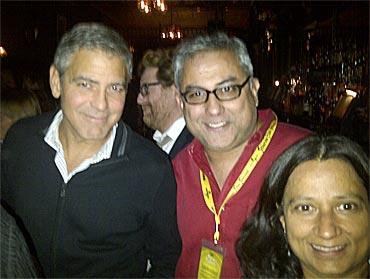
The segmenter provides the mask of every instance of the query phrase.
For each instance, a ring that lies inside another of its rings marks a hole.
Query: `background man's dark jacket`
[[[176,140],[169,154],[171,159],[173,159],[177,154],[180,151],[185,147],[193,140],[193,136],[188,130],[186,126],[184,128],[177,139]]]

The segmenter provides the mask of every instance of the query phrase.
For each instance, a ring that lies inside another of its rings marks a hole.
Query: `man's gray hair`
[[[53,62],[61,77],[63,75],[69,66],[72,55],[81,49],[98,50],[121,57],[123,59],[126,69],[126,86],[132,77],[132,67],[133,69],[132,55],[128,48],[127,44],[123,38],[114,30],[100,23],[79,23],[73,27],[70,31],[63,35],[63,36],[57,47]]]
[[[224,50],[233,52],[239,61],[241,67],[247,75],[253,75],[253,66],[247,49],[245,45],[239,38],[235,37],[228,37],[224,32],[218,32],[211,35],[202,35],[188,41],[184,41],[177,47],[173,61],[174,77],[175,84],[178,89],[180,89],[180,83],[182,79],[183,75],[183,70],[186,60],[192,57],[201,52],[206,51],[222,51]]]

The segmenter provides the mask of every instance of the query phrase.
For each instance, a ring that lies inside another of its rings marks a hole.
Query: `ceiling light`
[[[165,0],[137,0],[137,6],[140,12],[146,13],[146,14],[150,13],[153,9],[157,10],[157,11],[165,13],[168,10],[167,5],[165,2]]]

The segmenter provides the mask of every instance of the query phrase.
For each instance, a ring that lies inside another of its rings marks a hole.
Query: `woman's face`
[[[280,219],[287,236],[288,242],[291,249],[300,261],[303,272],[305,278],[360,277],[367,274],[369,245],[369,203],[366,190],[361,180],[351,165],[341,160],[334,159],[323,161],[312,160],[303,163],[294,170],[288,180],[283,198],[283,204],[284,214]]]

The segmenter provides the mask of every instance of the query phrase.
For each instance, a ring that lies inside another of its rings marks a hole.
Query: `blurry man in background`
[[[140,77],[140,91],[137,100],[138,104],[142,107],[144,123],[150,128],[155,130],[153,138],[159,147],[173,158],[184,147],[194,138],[186,128],[182,110],[176,96],[178,92],[174,84],[174,79],[172,65],[172,61],[173,53],[172,49],[158,49],[156,50],[148,50],[144,55],[138,67],[138,73]]]

